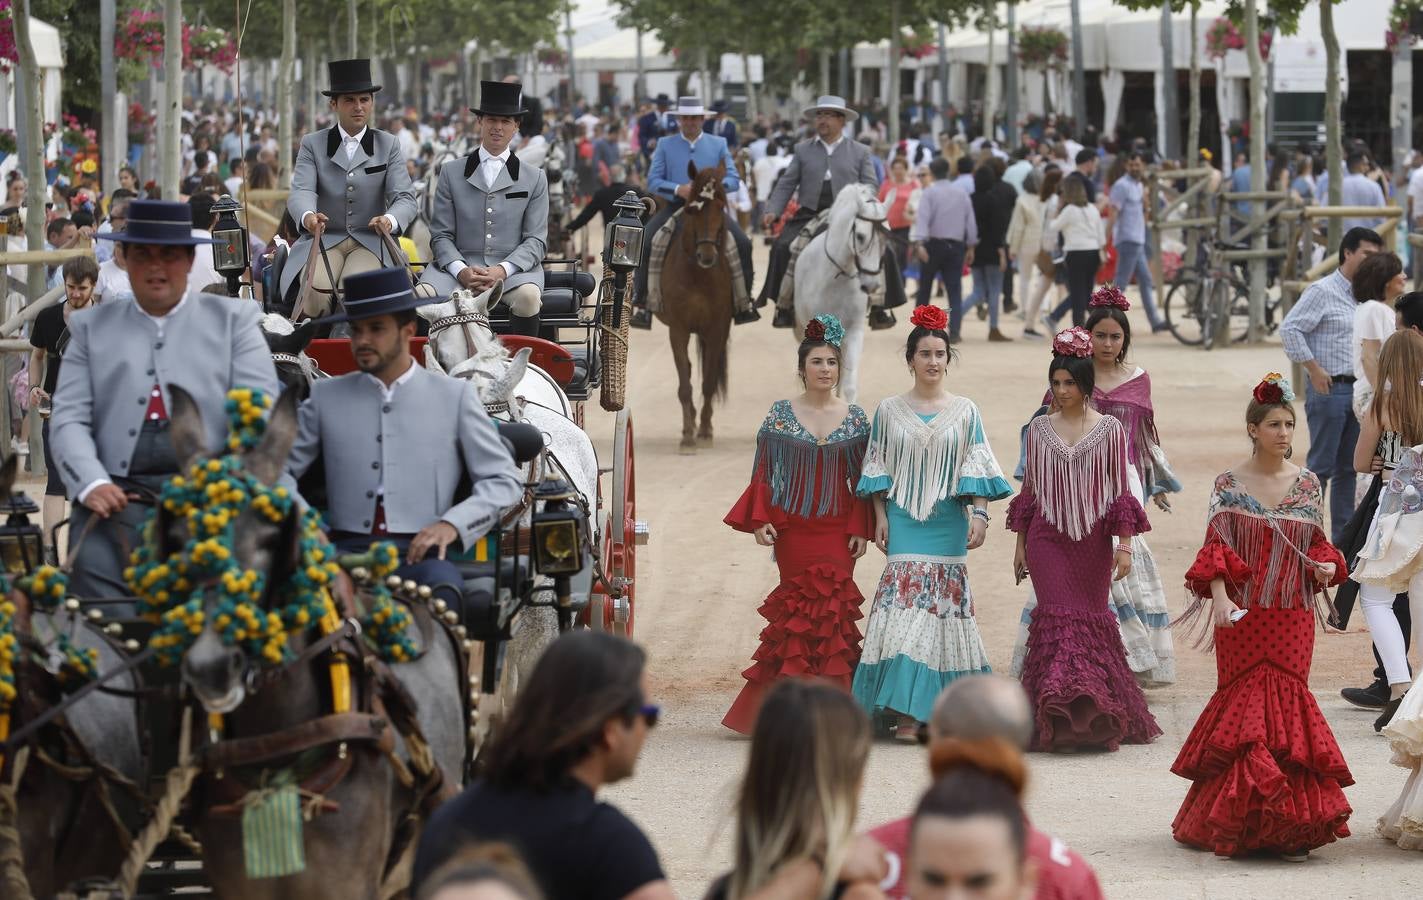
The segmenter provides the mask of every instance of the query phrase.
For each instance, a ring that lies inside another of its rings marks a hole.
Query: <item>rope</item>
[[[195,854],[201,856],[203,852],[203,848],[198,839],[179,823],[174,822],[171,827],[170,832],[171,836],[180,843]]]
[[[135,840],[120,870],[118,882],[121,895],[127,897],[134,896],[139,876],[155,849],[171,831],[182,804],[200,770],[200,765],[195,762],[191,738],[192,707],[185,707],[180,732],[180,761],[165,775],[165,790],[155,806],[153,816]]]
[[[13,767],[14,776],[11,784],[0,786],[0,894],[15,900],[33,900],[24,868],[23,852],[18,824],[17,788],[24,771],[29,748],[24,746],[16,755]]]

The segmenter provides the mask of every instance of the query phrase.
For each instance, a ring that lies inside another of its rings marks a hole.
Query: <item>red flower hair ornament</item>
[[[1256,402],[1263,404],[1291,403],[1296,399],[1290,382],[1279,373],[1272,372],[1266,375],[1264,379],[1253,388],[1252,395]]]
[[[1130,310],[1130,304],[1123,292],[1116,285],[1109,283],[1101,286],[1093,293],[1088,305],[1093,308],[1102,307],[1114,308],[1124,312]]]
[[[943,309],[931,304],[927,304],[916,308],[910,317],[910,321],[913,325],[933,331],[941,331],[947,328],[949,318]]]
[[[1053,340],[1052,348],[1055,355],[1068,357],[1087,358],[1093,355],[1093,344],[1091,334],[1080,326],[1075,326],[1059,332]]]

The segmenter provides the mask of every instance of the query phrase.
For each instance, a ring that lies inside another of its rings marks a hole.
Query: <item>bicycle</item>
[[[1248,268],[1244,261],[1222,261],[1213,239],[1203,235],[1199,241],[1196,269],[1182,268],[1181,273],[1168,289],[1164,298],[1162,311],[1167,325],[1178,341],[1189,346],[1200,346],[1208,350],[1225,341],[1242,342],[1249,337],[1249,291]],[[1266,295],[1263,324],[1266,334],[1272,334],[1278,329],[1277,314],[1282,297]],[[1267,289],[1274,284],[1272,272],[1267,278]]]

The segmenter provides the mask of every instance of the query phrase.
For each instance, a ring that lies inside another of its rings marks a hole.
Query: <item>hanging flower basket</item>
[[[1070,44],[1068,36],[1062,30],[1049,26],[1025,26],[1019,30],[1017,38],[1017,51],[1020,64],[1029,69],[1057,69],[1066,63]]]
[[[1417,37],[1411,30],[1411,19],[1414,14],[1423,10],[1423,0],[1395,0],[1390,10],[1385,37],[1386,49],[1393,53],[1400,45],[1411,46]]]
[[[0,129],[0,154],[8,155],[17,152],[18,147],[17,142],[17,137],[15,131],[11,129]]]
[[[566,53],[562,49],[554,47],[555,48],[542,48],[537,51],[538,64],[552,68],[561,68],[566,66]]]
[[[15,43],[13,10],[11,0],[0,0],[0,72],[8,74],[14,65],[18,64],[18,49]]]
[[[1229,17],[1218,17],[1211,24],[1206,33],[1206,53],[1213,60],[1222,59],[1230,50],[1245,50],[1245,39],[1234,22]],[[1261,59],[1268,60],[1272,42],[1271,32],[1262,30],[1259,40]]]
[[[133,9],[118,26],[115,41],[115,54],[118,59],[139,61],[159,69],[163,64],[164,42],[164,30],[161,12]],[[203,65],[214,65],[227,74],[231,72],[236,60],[237,50],[235,41],[222,29],[206,26],[184,24],[182,29],[183,53],[183,68],[191,70]]]
[[[923,59],[935,54],[937,48],[935,43],[931,41],[924,41],[905,45],[900,48],[901,58]]]

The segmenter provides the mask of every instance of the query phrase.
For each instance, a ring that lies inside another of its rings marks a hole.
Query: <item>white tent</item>
[[[47,122],[59,122],[61,115],[61,73],[64,62],[62,48],[58,30],[48,23],[32,18],[30,34],[42,76],[40,86],[42,119]],[[0,73],[0,128],[14,129],[16,118],[15,77],[14,72]]]

